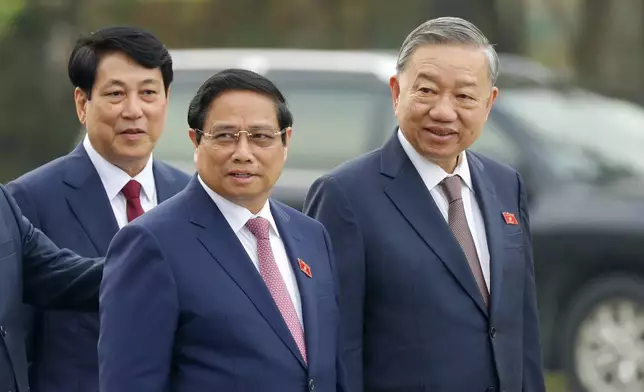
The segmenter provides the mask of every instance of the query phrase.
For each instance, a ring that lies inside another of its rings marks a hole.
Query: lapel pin
[[[505,220],[506,224],[514,225],[518,225],[518,222],[514,214],[512,213],[506,212],[504,212],[502,213]]]
[[[312,278],[312,274],[310,266],[302,260],[303,259],[298,258],[298,262],[300,270],[306,275],[310,278]]]

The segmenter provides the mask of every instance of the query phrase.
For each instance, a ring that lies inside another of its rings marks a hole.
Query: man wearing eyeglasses
[[[191,102],[188,115],[189,135],[195,147],[197,172],[185,190],[121,230],[115,237],[108,252],[100,297],[101,330],[98,348],[100,392],[215,391],[234,391],[327,392],[344,390],[344,376],[338,353],[339,317],[330,243],[322,224],[268,197],[283,168],[292,131],[292,116],[280,91],[267,79],[250,71],[231,69],[216,74],[203,84]]]

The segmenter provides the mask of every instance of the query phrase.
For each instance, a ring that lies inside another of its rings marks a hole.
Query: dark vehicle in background
[[[576,391],[595,392],[644,391],[644,180],[644,109],[594,95],[568,85],[547,69],[518,57],[502,56],[499,84],[501,93],[482,135],[472,149],[515,167],[524,177],[529,193],[544,359],[547,369],[566,372]],[[379,147],[392,135],[395,125],[387,79],[395,72],[395,56],[388,53],[291,50],[243,50],[207,49],[173,51],[175,74],[166,130],[153,154],[192,173],[194,151],[187,134],[187,106],[197,88],[216,71],[231,67],[251,69],[268,77],[283,91],[294,114],[294,130],[287,163],[273,196],[300,210],[306,191],[315,179],[345,161]],[[614,116],[622,118],[618,138],[609,136],[616,129],[599,127],[590,133],[591,125],[618,123]]]

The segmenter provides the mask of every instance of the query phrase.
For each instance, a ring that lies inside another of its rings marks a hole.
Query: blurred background
[[[0,180],[4,183],[71,150],[84,132],[78,124],[66,70],[68,57],[77,36],[103,26],[117,24],[137,25],[151,30],[172,50],[176,71],[166,129],[154,155],[191,171],[193,151],[186,133],[187,103],[199,86],[210,75],[223,67],[246,67],[265,74],[284,91],[294,113],[294,145],[275,196],[298,208],[312,180],[341,162],[380,146],[392,133],[395,125],[386,81],[393,72],[398,48],[407,34],[425,20],[439,16],[461,16],[479,26],[501,54],[500,96],[481,139],[472,148],[513,166],[524,176],[529,192],[545,365],[548,370],[548,391],[619,392],[644,392],[644,107],[644,0],[117,0],[0,0]]]

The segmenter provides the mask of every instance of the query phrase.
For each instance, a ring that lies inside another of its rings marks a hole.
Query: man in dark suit
[[[113,240],[106,258],[106,269],[100,295],[100,336],[98,348],[100,392],[156,392],[231,391],[328,392],[342,390],[342,366],[338,362],[339,316],[330,243],[322,224],[268,197],[283,168],[292,131],[292,116],[280,91],[267,79],[250,71],[225,69],[205,82],[191,102],[188,117],[189,133],[196,150],[197,174],[181,193],[120,231]]]
[[[111,240],[118,230],[131,220],[182,190],[189,181],[189,175],[151,157],[152,151],[163,130],[170,87],[173,78],[172,61],[166,48],[151,33],[135,28],[109,27],[78,40],[69,60],[69,77],[75,88],[74,96],[79,120],[88,129],[85,139],[69,154],[26,174],[8,185],[25,216],[58,245],[87,256],[104,256]],[[35,392],[85,392],[98,391],[98,368],[96,347],[99,333],[98,314],[67,311],[45,311],[36,313],[31,325],[30,370],[31,389]]]
[[[38,308],[93,310],[98,306],[98,291],[101,279],[103,263],[101,259],[84,259],[65,249],[61,250],[25,218],[13,199],[2,185],[0,188],[0,354],[0,390],[14,392],[29,392],[25,351],[23,311],[25,303]],[[62,223],[59,230],[64,230]]]
[[[498,70],[498,56],[478,28],[460,18],[438,18],[422,24],[406,38],[399,55],[396,75],[390,79],[393,106],[400,126],[390,140],[380,149],[345,164],[315,182],[306,198],[305,212],[323,223],[329,232],[335,253],[342,296],[341,308],[344,330],[346,364],[350,390],[376,392],[453,391],[482,392],[505,391],[544,392],[540,351],[531,240],[525,188],[518,173],[483,156],[465,150],[478,138],[499,90],[494,85]]]

